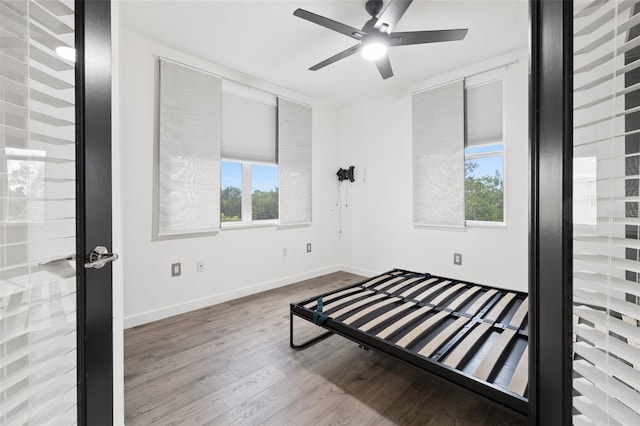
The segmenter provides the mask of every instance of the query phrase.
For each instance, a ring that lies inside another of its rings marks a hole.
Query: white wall
[[[343,207],[344,238],[341,249],[342,261],[350,270],[368,273],[380,272],[396,267],[458,278],[484,284],[527,291],[528,281],[528,205],[529,183],[528,150],[528,53],[524,50],[489,60],[418,84],[401,93],[396,93],[343,108],[340,113],[340,165],[344,167],[352,165],[356,166],[357,181],[349,186],[348,208]],[[469,228],[465,231],[426,229],[414,229],[412,222],[411,92],[424,89],[501,65],[515,60],[519,62],[508,67],[505,76],[505,130],[506,156],[505,177],[507,226],[503,229],[489,228]],[[462,253],[463,266],[453,266],[453,252]]]
[[[122,258],[124,270],[124,308],[125,328],[337,270],[339,261],[338,216],[330,214],[336,199],[335,173],[338,155],[338,117],[335,109],[282,88],[278,88],[244,75],[167,48],[129,30],[120,29],[120,105],[122,188],[124,243],[127,255]],[[155,238],[152,225],[154,176],[154,148],[157,125],[157,55],[167,57],[249,85],[313,105],[313,226],[289,229],[263,228],[224,230],[217,234],[159,240]],[[170,265],[175,262],[182,262],[182,276],[172,279]],[[196,261],[205,261],[205,272],[196,273]],[[306,245],[313,243],[313,253],[306,254]],[[282,257],[282,248],[288,248],[288,257]]]

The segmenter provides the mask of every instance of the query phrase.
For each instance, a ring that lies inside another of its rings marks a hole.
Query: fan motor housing
[[[368,0],[365,6],[366,10],[372,17],[376,17],[378,15],[382,8],[383,2],[382,0]]]

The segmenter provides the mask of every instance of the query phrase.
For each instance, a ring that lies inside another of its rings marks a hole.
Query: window
[[[504,222],[504,143],[496,143],[469,147],[465,148],[465,214],[467,222]]]
[[[253,221],[274,220],[278,219],[278,167],[270,165],[251,164],[251,209]]]
[[[504,209],[505,204],[504,177],[504,152],[505,144],[503,138],[503,89],[502,80],[474,85],[467,84],[465,88],[465,192],[465,217],[467,225],[482,224],[504,224],[505,220]]]
[[[278,165],[261,164],[244,161],[232,161],[223,159],[221,163],[221,223],[234,223],[242,224],[257,223],[275,223],[279,216]]]
[[[221,161],[221,205],[220,209],[221,215],[221,222],[238,222],[242,221],[242,163],[231,162],[227,161]]]
[[[279,217],[279,175],[277,162],[276,133],[277,116],[276,111],[276,96],[229,81],[223,80],[222,108],[221,179],[220,218],[222,223],[227,225],[261,223],[276,223]]]

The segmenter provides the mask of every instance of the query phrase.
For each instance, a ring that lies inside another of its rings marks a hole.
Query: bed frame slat
[[[437,350],[441,347],[469,321],[469,318],[463,317],[459,317],[458,319],[448,326],[426,344],[418,353],[423,356],[428,357],[432,356]]]
[[[431,301],[429,303],[435,306],[437,306],[461,288],[465,287],[465,283],[459,283],[452,286],[443,292]]]
[[[391,294],[408,285],[424,279],[426,277],[415,277],[401,282],[391,288],[385,290],[385,292]]]
[[[400,300],[391,296],[390,298],[381,301],[371,306],[357,312],[341,320],[344,323],[348,325],[351,324],[361,318],[364,317],[372,312],[390,304],[396,303]]]
[[[505,294],[489,312],[485,317],[485,319],[491,322],[495,322],[503,313],[511,302],[515,298],[516,294],[510,292]]]
[[[524,351],[521,358],[516,367],[514,374],[511,379],[508,388],[509,390],[519,395],[524,395],[526,391],[528,383],[528,346]]]
[[[453,301],[447,306],[454,311],[457,311],[469,301],[477,292],[481,290],[481,286],[473,286],[461,294]]]
[[[407,347],[408,346],[421,335],[425,332],[438,324],[451,314],[445,311],[440,311],[415,327],[407,332],[400,340],[396,342],[396,345],[403,347]]]
[[[388,326],[377,334],[377,337],[384,339],[403,327],[420,316],[429,312],[433,309],[427,306],[423,306],[406,316],[399,319]]]
[[[432,286],[413,298],[413,300],[418,300],[416,301],[421,302],[425,299],[430,295],[436,292],[451,283],[451,281],[447,280],[446,280]]]
[[[343,315],[360,307],[373,302],[382,298],[389,297],[384,294],[376,294],[371,296],[357,302],[348,305],[328,315],[332,318],[338,318]]]
[[[404,276],[399,276],[391,279],[387,281],[371,286],[365,286],[369,289],[375,290],[378,291],[382,291],[383,288],[390,286],[392,286],[397,283],[402,281],[402,282],[407,280]]]
[[[481,296],[474,303],[466,312],[468,315],[475,316],[481,309],[498,291],[495,289],[490,289]]]
[[[398,275],[396,274],[391,274],[387,273],[378,277],[371,278],[370,280],[363,283],[362,285],[365,287],[370,288],[375,285],[386,279],[395,277]]]
[[[460,364],[465,358],[469,352],[482,338],[492,327],[488,324],[480,322],[468,335],[461,339],[457,346],[450,353],[444,361],[445,364],[457,369]]]
[[[395,315],[399,314],[401,312],[412,308],[416,304],[409,302],[407,302],[397,307],[362,325],[357,328],[365,332],[367,332],[374,328],[378,325],[382,323]]]
[[[510,321],[510,325],[518,328],[522,327],[524,320],[527,316],[528,312],[528,297],[526,297],[521,304]]]
[[[411,294],[423,289],[427,286],[431,285],[434,282],[438,280],[438,278],[430,278],[416,286],[413,286],[402,293],[398,296],[405,298],[409,296]]]
[[[346,289],[326,296],[326,298],[323,298],[324,302],[329,303],[338,298],[344,295],[350,294],[355,292],[359,292],[362,290],[358,287],[351,287]],[[317,300],[308,303],[302,306],[307,309],[315,310],[317,304]]]
[[[487,381],[492,372],[495,368],[498,360],[504,352],[513,338],[517,334],[517,330],[505,329],[496,340],[489,351],[482,360],[473,375],[479,378],[479,379]]]
[[[324,304],[323,308],[323,312],[326,313],[331,310],[336,309],[341,305],[347,303],[364,296],[368,296],[376,294],[376,293],[370,290],[364,290],[346,297],[339,299],[334,300],[328,303]],[[315,304],[314,307],[315,309]]]

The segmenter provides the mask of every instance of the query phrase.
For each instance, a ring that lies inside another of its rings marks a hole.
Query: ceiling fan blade
[[[376,66],[380,73],[383,79],[385,79],[389,78],[393,76],[393,71],[391,65],[390,60],[388,55],[385,55],[384,57],[376,61],[375,62]]]
[[[342,34],[348,36],[357,40],[361,40],[366,33],[356,28],[347,25],[316,14],[299,8],[294,11],[293,15]]]
[[[390,34],[390,42],[392,46],[400,46],[417,44],[428,43],[455,41],[464,39],[469,29],[453,29],[451,30],[417,31],[409,32],[398,32]]]
[[[340,60],[350,56],[360,51],[361,49],[361,43],[351,47],[323,61],[309,68],[312,71],[316,71],[329,65]]]
[[[379,18],[374,27],[377,29],[381,29],[384,24],[388,27],[385,31],[388,33],[390,33],[404,14],[413,1],[414,0],[391,0],[390,4],[387,7]]]

